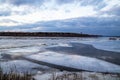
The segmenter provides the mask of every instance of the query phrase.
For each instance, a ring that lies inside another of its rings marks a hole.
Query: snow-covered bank
[[[87,57],[78,55],[71,55],[58,53],[50,51],[46,51],[48,52],[38,53],[40,54],[35,54],[28,56],[25,57],[35,60],[46,62],[59,65],[70,67],[78,69],[86,70],[90,71],[103,72],[116,73],[120,73],[120,66],[118,65],[113,64],[105,61],[94,58]]]
[[[33,76],[35,80],[120,80],[120,75],[116,74],[105,74],[101,73],[89,72],[53,72],[53,73],[39,74],[38,74],[34,76]]]

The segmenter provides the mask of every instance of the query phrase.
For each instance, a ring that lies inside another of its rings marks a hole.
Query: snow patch
[[[69,44],[65,43],[59,43],[58,46],[69,47],[73,47]]]

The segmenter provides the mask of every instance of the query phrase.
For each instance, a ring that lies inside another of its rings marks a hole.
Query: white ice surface
[[[111,72],[116,73],[116,72],[120,73],[120,66],[114,64],[101,60],[95,58],[85,57],[86,56],[71,55],[64,54],[48,51],[46,52],[41,53],[28,56],[26,57],[29,58],[40,61],[42,61],[54,64],[65,66],[74,68],[79,69],[87,70],[91,71],[106,72]]]
[[[75,42],[88,44],[92,44],[95,47],[99,49],[103,49],[107,50],[116,51],[120,52],[120,40],[118,41],[111,41],[107,39],[109,38],[44,38],[36,39],[36,37],[34,38],[24,38],[26,39],[19,37],[18,39],[14,38],[13,39],[9,39],[9,37],[4,38],[6,39],[0,39],[0,54],[4,54],[19,55],[29,55],[29,53],[35,53],[39,51],[39,50],[41,51],[40,47],[49,46],[47,47],[54,46],[62,46],[69,47],[71,46],[66,43]],[[44,52],[46,53],[42,53],[29,56],[29,57],[33,59],[40,60],[56,64],[58,64],[73,67],[88,70],[101,71],[107,71],[116,72],[120,72],[119,66],[100,60],[94,58],[90,58],[82,56],[72,55],[73,56],[69,55],[61,54],[53,52]],[[46,44],[47,45],[42,45],[42,44]],[[21,66],[23,62],[24,63],[23,61],[21,64]],[[1,55],[0,57],[2,57]],[[0,63],[2,63],[1,61]],[[51,56],[48,56],[49,55]],[[59,56],[61,57],[58,57]]]
[[[29,52],[35,52],[40,51],[38,49],[34,48],[24,48],[22,49],[17,49],[9,51],[11,52],[15,52],[13,53],[22,52],[26,53]]]
[[[31,70],[34,68],[40,68],[45,69],[49,69],[49,67],[41,65],[39,65],[35,63],[30,62],[25,60],[12,60],[14,61],[2,62],[1,61],[0,65],[4,72],[11,72],[9,71],[15,72],[13,71],[21,73],[19,72],[21,72],[25,73],[23,72],[29,72],[33,73],[38,71],[36,70]]]
[[[28,55],[32,53],[32,54],[37,52],[41,50],[40,49],[39,47],[29,47],[25,48],[15,48],[7,50],[7,54],[14,55]]]
[[[58,43],[57,46],[69,47],[73,47],[69,44],[65,43]]]

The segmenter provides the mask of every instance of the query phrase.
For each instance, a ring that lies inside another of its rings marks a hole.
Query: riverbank
[[[74,33],[60,32],[0,32],[0,36],[8,36],[21,37],[100,37],[100,35],[94,35],[88,34],[78,33]]]
[[[89,72],[84,71],[80,72],[69,72],[63,71],[65,72],[55,72],[43,74],[39,73],[36,75],[32,77],[36,80],[120,80],[120,74],[105,74],[103,73]]]

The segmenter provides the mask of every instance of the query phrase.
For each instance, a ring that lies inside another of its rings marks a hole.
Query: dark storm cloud
[[[57,31],[72,32],[80,32],[93,34],[108,35],[120,35],[120,26],[119,28],[120,24],[120,18],[115,18],[113,17],[109,18],[105,18],[89,17],[85,17],[83,18],[78,18],[65,20],[57,21],[52,21],[40,23],[40,25],[46,27],[46,30],[49,31]]]
[[[35,30],[32,28],[42,27],[42,31],[53,31],[58,32],[56,31],[61,32],[76,32],[80,33],[80,32],[92,34],[107,35],[119,35],[120,37],[120,26],[119,28],[120,24],[120,18],[116,18],[112,17],[108,18],[104,18],[90,17],[84,17],[80,18],[76,18],[72,19],[60,20],[49,21],[43,22],[39,22],[32,24],[27,24],[18,26],[14,26],[12,27],[14,28],[10,27],[6,29],[13,30],[20,29],[20,30],[24,29],[22,30],[35,31],[41,31],[41,28],[36,30]],[[5,27],[1,27],[2,30],[7,28],[5,28]]]

